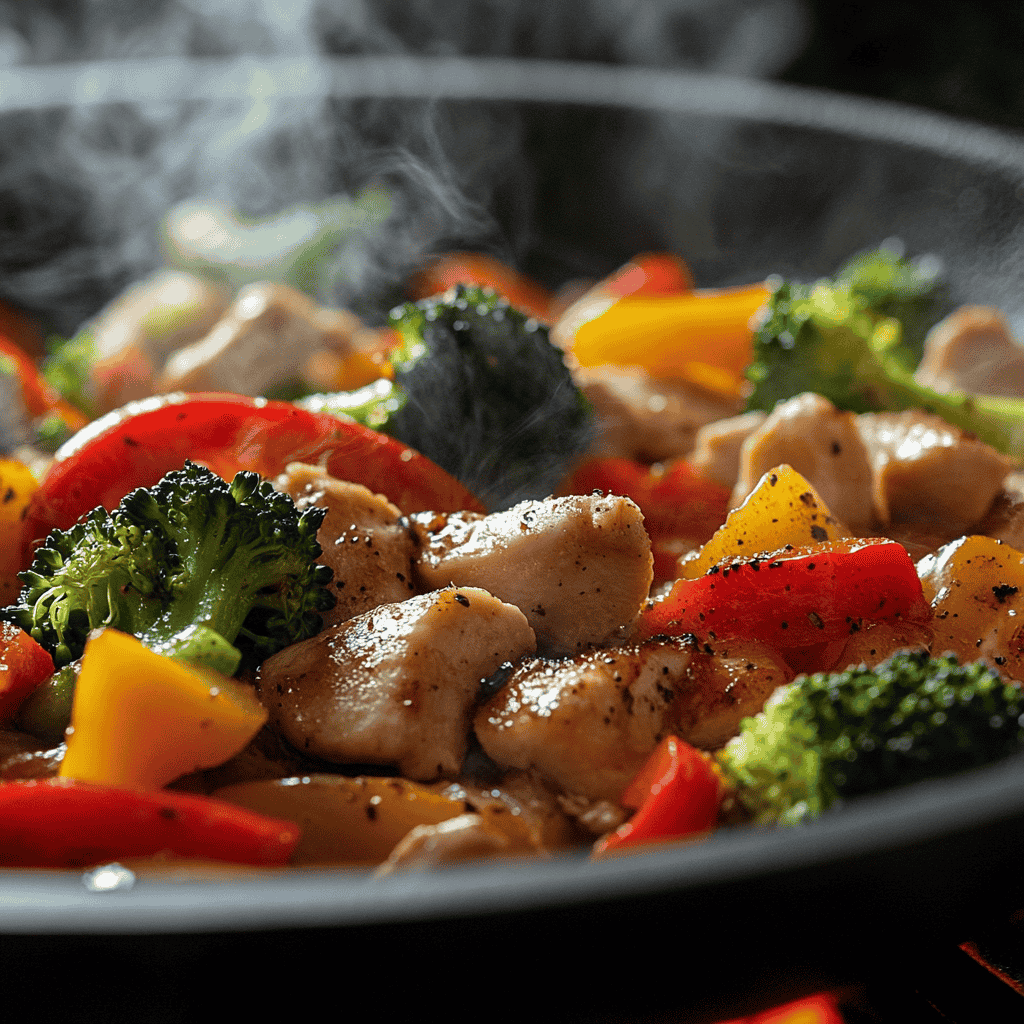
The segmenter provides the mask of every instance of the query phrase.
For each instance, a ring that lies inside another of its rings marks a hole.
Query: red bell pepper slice
[[[666,295],[692,291],[695,286],[695,280],[689,267],[681,257],[668,252],[653,252],[639,254],[599,283],[597,289],[621,297],[629,295]]]
[[[698,750],[677,737],[669,736],[662,740],[638,774],[622,794],[620,801],[624,806],[637,809],[631,819],[595,846],[595,854],[601,854],[640,844],[692,836],[709,831],[717,821],[724,788],[723,780],[707,757]]]
[[[29,635],[12,624],[4,622],[0,624],[0,727],[9,724],[24,701],[34,689],[53,674],[54,667],[51,655]]]
[[[777,648],[808,646],[841,639],[859,628],[862,621],[899,617],[925,621],[931,616],[916,569],[905,547],[884,537],[827,542],[811,547],[786,549],[769,556],[721,563],[696,580],[678,579],[665,599],[648,606],[641,614],[640,629],[644,636],[693,634],[705,637],[746,637],[759,639]]]
[[[301,461],[323,465],[332,476],[362,484],[385,495],[404,512],[484,510],[479,501],[450,475],[421,454],[383,434],[325,413],[308,412],[289,403],[222,393],[178,394],[134,402],[91,423],[61,448],[28,507],[22,531],[23,565],[30,560],[32,546],[53,528],[67,529],[83,514],[100,505],[111,511],[125,494],[137,487],[154,485],[166,472],[181,467],[187,458],[206,465],[228,480],[239,470],[252,470],[270,478],[282,471],[289,462]]]
[[[90,784],[68,779],[0,782],[0,866],[9,867],[81,868],[127,857],[143,857],[165,852],[178,856],[266,866],[284,866],[288,862],[301,834],[295,823],[270,818],[225,802],[192,794],[165,791],[153,793]]]
[[[409,294],[415,301],[442,293],[458,284],[477,285],[491,288],[506,299],[512,306],[544,323],[549,323],[551,316],[552,294],[542,285],[497,259],[481,253],[465,252],[453,252],[437,257],[412,279],[409,285]]]
[[[568,479],[566,493],[587,494],[596,489],[631,498],[640,508],[644,515],[647,532],[654,540],[684,537],[703,544],[727,518],[730,489],[700,476],[684,458],[652,466],[622,458],[595,458],[582,463]]]

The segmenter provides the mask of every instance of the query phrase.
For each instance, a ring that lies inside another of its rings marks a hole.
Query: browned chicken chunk
[[[900,413],[861,414],[855,420],[868,451],[873,473],[872,489],[876,515],[881,523],[907,523],[940,527],[952,537],[968,530],[984,516],[1001,490],[1003,482],[1013,465],[1012,460],[937,416],[914,410]]]
[[[593,405],[600,425],[600,433],[594,444],[594,455],[621,457],[650,462],[686,456],[693,446],[698,427],[735,414],[742,408],[742,399],[726,397],[683,381],[654,377],[641,368],[603,365],[589,368],[578,368],[573,371],[574,380]]]
[[[1024,396],[1024,349],[1013,340],[1005,315],[993,306],[964,306],[955,311],[934,327],[927,336],[922,359],[914,378],[929,387],[942,392],[952,391],[1018,397]]]
[[[408,520],[423,544],[416,564],[419,580],[425,589],[449,585],[481,587],[524,611],[542,649],[569,653],[606,639],[634,623],[653,579],[653,556],[640,509],[628,498],[587,495],[524,502],[506,511],[486,515],[417,513]]]
[[[834,516],[854,530],[868,528],[874,519],[871,492],[872,471],[866,447],[857,429],[855,414],[841,411],[825,398],[813,393],[804,393],[779,404],[743,442],[740,454],[739,477],[732,496],[733,507],[741,504],[765,473],[782,464],[790,465],[814,486]]]
[[[334,570],[332,586],[337,596],[337,606],[324,613],[324,625],[333,625],[383,604],[401,601],[416,594],[412,567],[415,543],[401,516],[401,512],[384,497],[361,485],[332,478],[322,468],[294,462],[276,482],[276,486],[290,495],[301,510],[311,505],[327,508],[328,512],[318,532],[318,540],[323,550],[320,560]]]
[[[764,423],[767,414],[758,409],[711,423],[699,429],[696,433],[693,450],[686,457],[698,474],[730,488],[734,487],[739,479],[742,447],[747,438]]]
[[[188,391],[227,390],[246,395],[261,395],[299,376],[305,360],[314,350],[326,346],[345,352],[362,324],[353,314],[320,306],[301,292],[284,285],[263,282],[242,288],[224,315],[203,338],[176,351],[168,360],[157,381],[158,391],[184,390]]]
[[[426,781],[458,772],[466,752],[471,712],[481,682],[503,665],[535,650],[535,637],[522,613],[480,589],[448,588],[379,607],[326,630],[311,639],[289,646],[262,663],[257,678],[260,695],[276,728],[300,750],[336,763],[396,764],[407,778]]]
[[[664,735],[672,732],[701,748],[716,749],[735,734],[743,717],[757,713],[777,686],[787,683],[793,674],[775,654],[757,641],[740,641],[711,647],[687,636],[595,650],[564,660],[529,658],[516,667],[506,686],[477,712],[474,727],[483,749],[500,766],[534,770],[566,791],[593,799],[616,800]]]

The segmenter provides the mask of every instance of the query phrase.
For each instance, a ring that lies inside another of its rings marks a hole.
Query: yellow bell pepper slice
[[[21,584],[16,575],[23,567],[21,563],[21,525],[24,512],[38,487],[38,482],[30,467],[15,459],[5,458],[0,460],[0,603],[6,605],[14,602],[21,590]]]
[[[209,669],[200,669],[153,652],[135,638],[112,629],[106,629],[88,639],[76,687],[66,752],[59,774],[63,777],[128,788],[157,790],[186,773],[218,766],[244,748],[266,721],[267,714],[250,685]]]
[[[938,653],[953,652],[963,664],[983,658],[1001,673],[1017,680],[1024,679],[1024,653],[1020,649],[1020,635],[1024,619],[1024,553],[988,536],[972,535],[957,539],[916,563],[925,595],[932,604],[934,638],[932,649]]]
[[[738,556],[747,557],[780,550],[788,545],[803,547],[823,542],[842,540],[852,536],[851,532],[833,516],[820,495],[808,480],[790,466],[783,464],[766,473],[741,505],[730,512],[725,522],[702,548],[696,557],[679,563],[680,576],[687,579],[697,579],[722,560]]]
[[[768,298],[768,288],[762,283],[735,288],[697,290],[674,295],[600,296],[567,312],[561,331],[572,333],[572,354],[581,367],[590,367],[605,364],[638,365],[656,377],[679,378],[721,391],[738,391],[744,383],[744,370],[752,359],[753,319]]]

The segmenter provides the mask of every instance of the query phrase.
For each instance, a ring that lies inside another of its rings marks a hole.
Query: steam
[[[123,287],[156,267],[161,260],[158,224],[172,203],[194,196],[216,198],[251,216],[269,215],[294,204],[354,192],[368,183],[384,184],[395,207],[384,233],[358,239],[336,256],[332,300],[367,312],[389,301],[391,290],[426,253],[451,244],[476,245],[513,260],[529,245],[534,174],[523,154],[528,127],[513,110],[480,110],[418,102],[400,104],[332,99],[329,95],[274,95],[254,85],[246,101],[201,98],[185,103],[161,100],[155,62],[152,80],[139,82],[145,101],[18,110],[4,114],[0,148],[0,297],[44,315],[52,329],[69,333]],[[0,3],[0,63],[10,68],[102,61],[285,56],[312,65],[321,57],[353,54],[516,55],[716,70],[730,74],[768,76],[780,70],[801,46],[806,25],[800,0],[648,0],[539,0],[512,4],[496,0],[173,0],[148,5],[104,0],[24,4]]]

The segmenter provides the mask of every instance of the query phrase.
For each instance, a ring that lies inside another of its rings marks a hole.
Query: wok
[[[593,864],[580,854],[518,863],[484,863],[376,880],[359,871],[314,870],[210,880],[146,880],[109,892],[89,892],[78,873],[0,872],[0,959],[19,975],[110,1014],[157,1003],[209,1005],[191,984],[215,963],[247,963],[244,984],[219,970],[222,998],[235,1007],[245,991],[259,1007],[276,996],[291,998],[299,976],[302,1000],[370,995],[375,1008],[397,1015],[431,1005],[443,1014],[557,1011],[570,1019],[702,1019],[924,963],[941,944],[960,941],[984,920],[1024,905],[1018,853],[1024,844],[1024,761],[1016,758],[990,768],[855,802],[804,828],[723,831],[706,841]],[[956,300],[999,304],[1019,328],[1024,302],[1024,139],[922,111],[793,87],[691,74],[522,61],[380,59],[315,64],[212,62],[71,66],[0,72],[0,113],[20,126],[61,122],[75,96],[89,109],[131,110],[134,103],[223,111],[253,104],[328,104],[332,117],[378,131],[357,165],[338,169],[332,188],[381,169],[372,156],[394,151],[381,126],[430,125],[453,167],[470,167],[458,185],[474,213],[420,226],[420,242],[489,246],[550,283],[607,272],[640,250],[670,247],[686,257],[704,286],[749,281],[777,272],[810,278],[890,236],[942,260]],[[114,292],[126,270],[116,259],[101,259],[86,302],[80,278],[66,292],[36,290],[34,306],[53,322]],[[140,271],[155,254],[135,249]],[[16,289],[23,264],[5,278]]]

